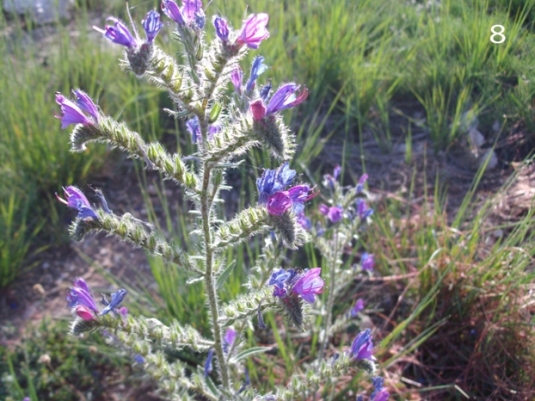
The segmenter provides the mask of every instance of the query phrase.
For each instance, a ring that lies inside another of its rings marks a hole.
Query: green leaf
[[[222,109],[222,107],[220,103],[215,103],[212,108],[210,112],[209,118],[209,122],[210,124],[214,123],[218,119]]]
[[[217,281],[216,285],[217,289],[220,289],[226,280],[227,280],[236,264],[236,260],[233,260],[224,270],[219,276],[217,279]]]
[[[236,357],[232,358],[232,363],[235,363],[250,356],[257,354],[262,353],[269,351],[273,349],[272,347],[254,347],[243,351],[239,353]]]

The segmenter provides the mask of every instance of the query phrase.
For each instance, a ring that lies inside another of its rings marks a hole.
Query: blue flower
[[[204,376],[207,377],[212,371],[212,362],[214,350],[213,348],[210,348],[208,352],[207,358],[205,362],[204,369]]]
[[[216,31],[216,34],[218,37],[222,42],[226,42],[228,41],[229,33],[229,29],[228,24],[226,20],[218,16],[217,15],[214,19],[213,23]]]
[[[296,175],[296,171],[289,168],[289,164],[287,161],[276,170],[265,169],[261,177],[257,179],[256,183],[259,194],[259,204],[266,204],[268,197],[276,193],[276,192],[284,190],[292,182]]]
[[[145,31],[147,38],[147,42],[151,43],[157,35],[163,26],[160,20],[160,16],[158,12],[154,11],[150,11],[142,22],[142,25]]]
[[[91,206],[89,202],[81,190],[74,186],[68,186],[67,188],[63,188],[64,190],[64,195],[66,199],[61,198],[56,192],[56,198],[60,201],[68,206],[68,207],[76,209],[79,212],[77,217],[83,220],[88,219],[99,220],[98,216]]]
[[[261,74],[267,70],[267,66],[264,63],[265,58],[261,56],[256,56],[253,62],[251,70],[250,76],[246,84],[246,92],[250,93],[254,89],[255,83],[258,78]]]
[[[101,316],[106,314],[115,309],[122,301],[127,294],[127,290],[123,289],[119,289],[118,291],[114,292],[111,296],[111,300],[108,304],[108,302],[104,300],[103,302],[106,306],[105,307],[100,313]]]
[[[366,329],[358,334],[352,343],[350,353],[350,357],[356,360],[368,360],[372,361],[375,359],[373,355],[373,344],[371,338],[371,329]]]
[[[362,270],[366,271],[370,271],[374,269],[375,265],[375,258],[373,254],[369,254],[366,252],[364,252],[361,257],[361,264]]]

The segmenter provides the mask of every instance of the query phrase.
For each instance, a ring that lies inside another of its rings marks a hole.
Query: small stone
[[[47,365],[51,363],[51,359],[49,355],[48,354],[44,354],[40,356],[38,360],[39,363]]]
[[[45,296],[46,294],[46,293],[43,287],[40,283],[35,283],[32,288],[38,295]]]

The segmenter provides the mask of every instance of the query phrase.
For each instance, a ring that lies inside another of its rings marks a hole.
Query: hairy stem
[[[321,342],[318,360],[320,361],[323,359],[325,350],[327,346],[329,339],[329,330],[332,323],[332,310],[334,302],[335,292],[335,282],[336,270],[338,254],[338,230],[335,230],[334,235],[334,246],[333,259],[329,265],[330,268],[329,273],[329,292],[328,299],[326,307],[326,312],[325,327],[321,337]]]
[[[213,268],[213,254],[214,250],[211,236],[210,217],[210,211],[211,207],[209,189],[211,178],[211,169],[207,162],[204,162],[203,175],[201,198],[201,213],[205,251],[205,275],[204,275],[206,291],[208,298],[212,323],[212,327],[218,364],[224,390],[230,390],[230,384],[227,364],[225,358],[223,348],[223,340],[221,328],[219,321],[219,308],[216,291],[216,285]]]

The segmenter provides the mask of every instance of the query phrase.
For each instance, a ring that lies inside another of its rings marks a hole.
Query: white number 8
[[[505,30],[504,26],[500,25],[495,25],[491,27],[491,31],[492,35],[490,36],[490,40],[492,43],[499,44],[504,43],[507,37],[503,34]]]

